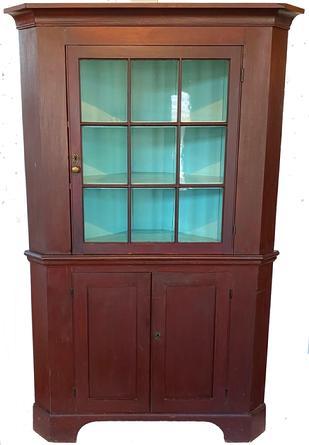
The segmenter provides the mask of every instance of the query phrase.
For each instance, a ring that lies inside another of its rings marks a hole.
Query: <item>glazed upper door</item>
[[[153,273],[152,282],[152,360],[151,412],[178,412],[182,413],[219,412],[224,405],[227,395],[228,340],[230,312],[230,278],[228,273],[161,273]]]
[[[74,326],[75,358],[76,362],[75,371],[77,392],[76,396],[77,410],[84,412],[144,412],[149,411],[149,361],[150,339],[150,274],[144,273],[111,273],[73,273],[74,299]]]
[[[241,47],[210,46],[206,47],[68,47],[68,89],[72,208],[73,251],[83,253],[189,253],[232,252],[237,150],[237,135],[240,94]]]

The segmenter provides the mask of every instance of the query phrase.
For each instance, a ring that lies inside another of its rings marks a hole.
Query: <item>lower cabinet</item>
[[[74,329],[77,412],[103,413],[181,412],[185,413],[214,412],[221,406],[226,396],[227,344],[229,324],[229,292],[228,273],[193,273],[169,272],[139,273],[73,273],[74,295]]]

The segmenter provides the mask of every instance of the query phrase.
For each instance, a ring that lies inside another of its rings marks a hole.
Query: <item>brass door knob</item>
[[[72,173],[80,173],[81,169],[80,166],[74,165],[71,169]]]

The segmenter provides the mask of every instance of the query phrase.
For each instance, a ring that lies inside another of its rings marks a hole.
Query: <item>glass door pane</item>
[[[93,60],[80,60],[80,78],[81,100],[81,112],[82,122],[115,122],[126,121],[127,117],[127,66],[128,64],[126,60],[103,60],[99,59]]]
[[[182,121],[186,122],[191,121],[221,121],[226,121],[227,117],[227,104],[228,78],[229,62],[226,60],[184,60],[182,63],[182,93],[181,116]]]
[[[84,214],[84,238],[85,242],[127,242],[127,190],[123,188],[85,188],[83,192]]]
[[[174,241],[174,226],[175,190],[173,189],[157,188],[136,188],[132,190],[132,232],[131,237],[133,242],[170,242]]]
[[[223,183],[224,179],[225,142],[226,135],[226,131],[225,127],[182,127],[181,131],[180,152],[180,182],[190,184],[200,183],[209,184],[218,184]]]
[[[132,121],[162,122],[177,121],[177,103],[178,81],[178,61],[174,60],[134,60],[131,65],[132,69],[131,75],[132,81],[131,91],[132,113]]]
[[[221,242],[222,211],[222,200],[223,193],[222,189],[202,188],[182,188],[179,192],[179,229],[178,238],[180,242]]]
[[[126,127],[111,127],[89,126],[82,127],[83,177],[85,184],[123,184],[127,183],[127,131]]]
[[[132,127],[131,131],[132,160],[131,165],[132,171],[131,175],[132,183],[136,184],[175,183],[176,159],[176,127]]]
[[[71,158],[81,160],[81,178],[73,182],[81,185],[83,198],[79,215],[83,214],[83,222],[85,249],[89,252],[101,252],[99,245],[93,246],[89,243],[124,243],[115,247],[118,252],[152,252],[147,243],[170,243],[161,247],[163,252],[187,252],[191,249],[183,243],[222,243],[218,250],[223,249],[230,236],[222,233],[223,201],[229,200],[231,179],[230,172],[225,173],[226,163],[236,165],[236,141],[233,142],[231,152],[227,150],[227,133],[232,128],[230,139],[235,132],[236,118],[232,113],[228,118],[228,93],[238,92],[239,86],[235,83],[229,88],[229,75],[236,79],[235,63],[231,60],[229,47],[225,51],[203,48],[169,48],[171,58],[166,58],[169,54],[165,47],[161,58],[139,58],[147,54],[147,48],[136,50],[122,47],[119,59],[108,59],[112,49],[97,48],[90,51],[72,52],[79,67],[79,79],[74,71],[73,85],[79,81],[81,122],[78,117],[73,135],[81,133],[81,140]],[[226,224],[231,220],[230,212],[225,212]],[[102,252],[112,251],[111,246],[102,247]],[[209,252],[216,251],[217,246],[209,246]],[[196,251],[203,252],[203,246],[199,245]],[[158,47],[153,54],[160,55]],[[146,243],[142,247],[133,243]],[[80,226],[77,235],[82,231]]]

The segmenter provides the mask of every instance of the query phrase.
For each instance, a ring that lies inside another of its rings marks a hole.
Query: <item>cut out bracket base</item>
[[[266,407],[263,403],[254,410],[247,413],[237,414],[174,414],[162,413],[110,414],[103,414],[99,415],[91,414],[51,414],[45,410],[34,404],[33,411],[33,426],[35,431],[46,440],[50,442],[76,442],[78,432],[82,426],[88,423],[96,421],[102,421],[121,420],[125,421],[130,420],[136,421],[140,420],[145,421],[173,421],[202,421],[214,423],[223,431],[225,442],[251,442],[265,430],[265,421]]]

